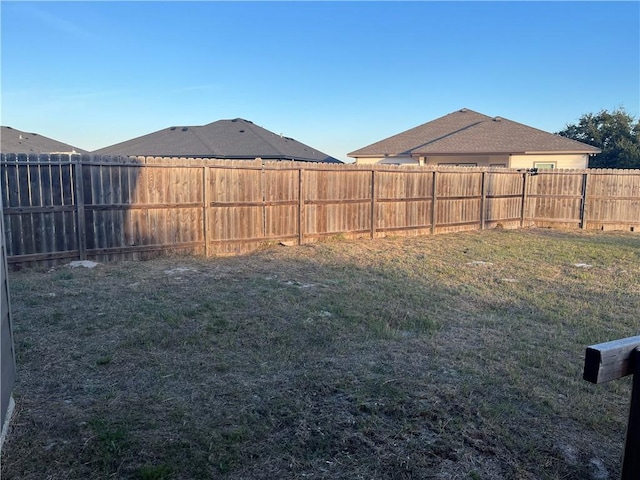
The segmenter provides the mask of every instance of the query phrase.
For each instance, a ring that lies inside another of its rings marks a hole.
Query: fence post
[[[586,348],[583,375],[584,380],[597,384],[619,379],[629,375],[633,375],[633,382],[621,477],[621,480],[637,480],[640,476],[640,336],[636,336],[590,346]]]
[[[522,228],[524,226],[524,222],[526,210],[527,194],[527,188],[528,184],[527,179],[528,175],[525,171],[523,174],[522,200],[521,211],[520,227]]]
[[[370,218],[371,226],[371,239],[375,238],[375,229],[377,220],[376,209],[376,181],[375,183],[376,176],[376,172],[374,168],[372,168],[371,185],[371,214]]]
[[[587,225],[586,216],[586,206],[587,196],[588,178],[589,174],[584,172],[582,182],[582,193],[580,213],[580,223],[581,229],[586,229],[586,223]]]
[[[432,187],[432,193],[431,216],[431,235],[435,234],[436,220],[436,215],[437,185],[437,171],[434,170],[433,174]]]
[[[209,257],[209,253],[210,248],[209,243],[209,228],[210,230],[209,221],[210,199],[210,190],[209,186],[210,182],[210,167],[205,163],[203,167],[203,232],[205,257]]]
[[[298,244],[302,246],[304,239],[304,170],[301,166],[299,169],[299,187],[298,192],[299,196],[298,207]]]
[[[84,204],[84,187],[83,164],[83,157],[79,157],[73,164],[75,168],[74,176],[75,192],[76,220],[77,245],[78,243],[79,257],[80,260],[86,260],[86,226]]]
[[[262,162],[262,168],[260,172],[260,180],[261,195],[262,207],[262,237],[266,242],[267,234],[267,216],[266,193],[266,175],[264,162]]]
[[[486,184],[485,186],[486,178],[486,173],[487,172],[483,171],[481,177],[481,190],[480,213],[480,229],[483,230],[485,229],[485,212],[486,190]]]
[[[622,469],[622,480],[637,480],[640,476],[640,396],[640,347],[636,347],[632,353],[631,358],[631,362],[633,366],[633,382],[630,407]]]

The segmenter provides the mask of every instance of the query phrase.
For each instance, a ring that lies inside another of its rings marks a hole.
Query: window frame
[[[534,168],[536,168],[540,170],[552,170],[557,168],[557,162],[553,161],[541,161],[539,162],[534,162]]]

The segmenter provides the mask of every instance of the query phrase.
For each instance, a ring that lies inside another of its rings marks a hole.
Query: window
[[[534,168],[543,169],[552,169],[556,168],[556,163],[554,162],[534,162]]]

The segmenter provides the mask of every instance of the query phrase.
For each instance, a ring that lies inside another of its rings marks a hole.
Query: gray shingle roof
[[[39,134],[26,132],[7,126],[2,126],[0,137],[0,149],[2,153],[33,153],[37,154],[46,153],[69,153],[73,152],[80,153],[87,153],[87,151],[73,146],[47,137]]]
[[[443,154],[474,154],[563,153],[584,153],[593,154],[601,152],[595,147],[499,117],[492,117],[467,109],[462,109],[352,152],[347,156],[356,157],[394,155],[406,155],[423,156]]]
[[[264,159],[293,160],[316,162],[343,163],[330,156],[291,138],[278,135],[241,118],[230,120],[221,120],[202,126],[185,126],[167,128],[120,143],[96,150],[91,153],[109,155],[132,156],[161,156],[202,157],[228,159],[253,159],[259,157]]]

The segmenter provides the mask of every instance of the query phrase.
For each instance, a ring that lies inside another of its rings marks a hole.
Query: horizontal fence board
[[[204,242],[182,242],[180,243],[156,244],[134,246],[87,249],[87,254],[90,255],[119,254],[123,253],[146,252],[158,251],[172,249],[187,249],[197,247],[204,247]]]
[[[394,227],[389,227],[377,228],[376,231],[385,232],[397,232],[414,231],[423,230],[427,233],[430,229],[431,225],[415,225],[417,226]]]
[[[583,195],[573,195],[551,194],[531,194],[527,196],[532,199],[538,198],[551,199],[556,199],[554,200],[563,199],[581,199]]]
[[[8,259],[7,257],[7,262],[11,264],[19,263],[36,262],[44,260],[67,259],[74,259],[78,257],[79,252],[77,251],[65,251],[41,254],[34,254],[14,255]]]
[[[390,234],[415,235],[498,227],[515,228],[532,224],[594,229],[619,228],[634,230],[640,229],[640,170],[568,170],[540,171],[535,175],[514,169],[369,165],[335,165],[293,162],[231,161],[205,158],[191,159],[155,157],[115,157],[92,155],[47,155],[1,154],[0,177],[9,263],[34,263],[87,257],[109,259],[140,258],[165,251],[187,251],[226,255],[247,252],[265,242],[294,241],[299,244],[337,235],[374,238]]]
[[[311,234],[306,235],[311,239],[317,239],[329,237],[334,237],[338,235],[350,236],[356,235],[357,236],[364,236],[369,234],[370,230],[368,229],[364,229],[360,230],[350,230],[342,232],[327,232]]]
[[[427,196],[429,197],[416,197],[394,198],[376,198],[376,202],[383,203],[391,202],[396,203],[406,202],[423,201],[430,201],[432,200],[432,196]]]
[[[305,200],[304,203],[306,205],[338,205],[360,204],[367,203],[367,204],[371,203],[371,198],[367,198],[361,199],[355,198],[357,199],[331,199],[309,200]]]
[[[619,220],[593,220],[592,223],[594,223],[606,225],[621,225],[621,221]],[[636,219],[626,222],[626,224],[632,226],[636,226],[640,225],[640,219],[636,218]]]
[[[113,204],[108,204],[84,205],[85,210],[100,211],[129,210],[140,210],[163,209],[186,208],[203,208],[203,203],[175,203],[153,204],[125,204],[115,203]]]
[[[209,202],[209,206],[214,207],[251,207],[274,206],[298,205],[298,200],[285,200],[283,201],[269,201],[247,202]]]
[[[260,242],[266,242],[285,241],[290,240],[297,239],[297,235],[291,235],[289,236],[283,235],[281,236],[273,236],[252,238],[236,239],[229,239],[231,240],[223,239],[213,240],[210,242],[214,244],[237,243]]]
[[[589,195],[589,200],[600,200],[615,201],[613,202],[620,201],[638,201],[638,197],[628,197],[620,196],[614,197],[598,195],[600,196],[593,196]]]
[[[52,205],[50,206],[39,206],[17,207],[11,207],[3,209],[4,214],[8,215],[12,215],[28,213],[44,213],[67,212],[73,212],[77,209],[72,205],[64,205],[60,206]]]

